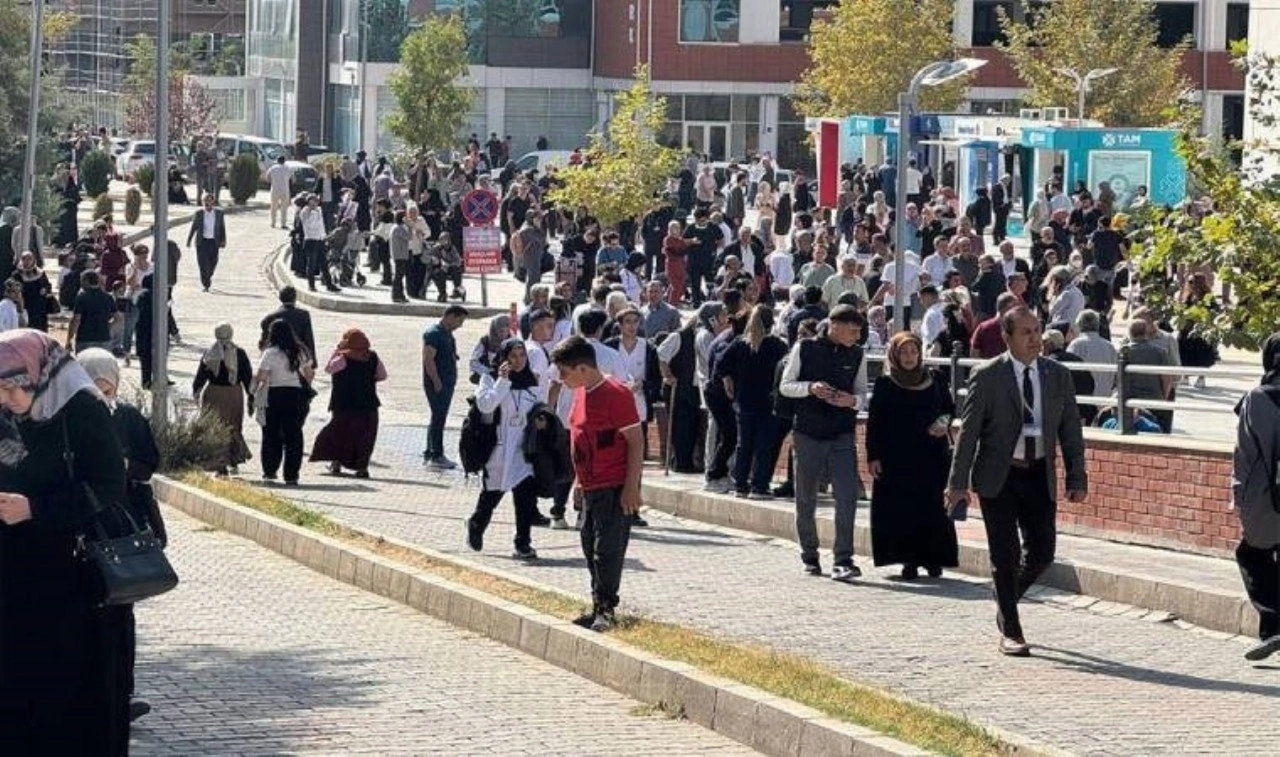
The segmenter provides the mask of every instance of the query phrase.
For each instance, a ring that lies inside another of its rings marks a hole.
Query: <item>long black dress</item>
[[[86,390],[76,395],[48,422],[20,421],[17,427],[28,455],[13,468],[0,466],[0,490],[24,494],[30,501],[34,518],[14,526],[0,525],[0,744],[0,753],[20,755],[124,755],[128,751],[129,658],[132,607],[96,608],[87,577],[73,554],[74,540],[89,520],[89,506],[67,478],[64,457],[63,426],[66,422],[77,478],[89,485],[101,502],[125,502],[125,465],[106,404]]]
[[[931,372],[932,382],[929,387],[917,390],[904,388],[885,375],[876,380],[870,405],[866,434],[867,460],[881,462],[881,474],[873,483],[871,522],[874,563],[878,566],[898,563],[920,567],[955,567],[958,563],[957,540],[954,525],[944,510],[943,499],[949,468],[948,439],[930,437],[928,429],[940,415],[952,415],[954,407],[941,373]]]

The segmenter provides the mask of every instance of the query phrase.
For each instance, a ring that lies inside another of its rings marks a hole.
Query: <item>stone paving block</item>
[[[394,601],[407,604],[409,587],[411,582],[411,576],[406,569],[396,569],[391,572],[389,583],[387,590],[387,596]]]
[[[615,690],[631,696],[636,696],[635,692],[639,690],[643,666],[643,661],[630,650],[609,649],[605,665],[604,684]]]
[[[803,757],[853,757],[853,741],[852,734],[857,733],[868,739],[876,734],[872,731],[847,724],[826,717],[820,717],[805,722],[800,741],[799,754]]]
[[[720,687],[717,691],[712,726],[715,731],[744,744],[753,744],[755,740],[756,714],[760,694],[758,690],[735,684]]]
[[[793,757],[800,754],[802,737],[810,721],[821,717],[819,713],[811,709],[777,697],[767,696],[757,703],[752,747],[766,754]]]
[[[886,736],[874,735],[854,743],[852,749],[852,757],[927,757],[933,753],[906,744]]]
[[[569,669],[583,677],[600,684],[607,685],[607,667],[610,650],[608,645],[590,631],[582,631],[574,626],[574,631],[579,631],[575,650],[574,665]]]
[[[373,575],[372,584],[370,589],[373,593],[385,596],[390,595],[391,579],[393,571],[390,565],[379,558],[370,559],[373,564]]]
[[[686,719],[708,728],[713,728],[717,695],[717,688],[722,681],[718,679],[691,669],[676,679],[676,701],[682,705]]]
[[[546,659],[551,663],[548,646],[549,626],[536,618],[524,617],[521,618],[518,648],[523,651],[540,659]]]
[[[544,658],[547,662],[575,673],[576,670],[579,637],[578,628],[567,623],[561,623],[547,627],[545,647],[546,652]]]
[[[426,593],[426,611],[431,615],[442,620],[449,621],[451,614],[451,606],[455,596],[452,591],[442,586],[436,581],[425,583]]]
[[[520,643],[521,629],[523,619],[519,606],[504,602],[491,605],[492,616],[490,620],[488,634],[494,640],[514,648],[519,648]]]
[[[365,555],[357,554],[355,558],[354,584],[357,588],[368,591],[372,591],[373,577],[373,564]]]

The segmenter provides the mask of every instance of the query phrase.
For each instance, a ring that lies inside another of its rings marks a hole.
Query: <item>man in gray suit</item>
[[[1087,492],[1083,439],[1070,371],[1055,361],[1040,357],[1042,341],[1038,319],[1024,305],[1006,311],[1000,319],[1007,352],[974,369],[961,413],[961,427],[950,475],[945,503],[950,511],[974,489],[979,497],[986,527],[1001,636],[999,652],[1012,656],[1030,655],[1019,620],[1017,602],[1054,559],[1056,539],[1056,446],[1062,445],[1067,493],[1069,501],[1082,502]]]

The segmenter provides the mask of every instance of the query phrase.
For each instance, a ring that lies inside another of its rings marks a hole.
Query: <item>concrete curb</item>
[[[267,265],[267,277],[272,286],[278,291],[285,286],[294,286],[298,293],[299,302],[314,308],[333,312],[355,314],[439,318],[451,303],[421,302],[413,301],[401,304],[388,302],[379,303],[335,297],[327,293],[312,292],[295,280],[284,260],[284,254],[289,245],[281,244],[270,256]],[[469,303],[461,303],[466,307],[471,318],[485,318],[508,313],[508,308],[484,307]]]
[[[1194,625],[1231,634],[1256,635],[1258,621],[1256,612],[1243,594],[1228,594],[1206,587],[1121,573],[1107,568],[1059,558],[1041,578],[1039,584],[1066,591],[1155,611],[1168,612]],[[731,495],[715,495],[650,476],[645,479],[644,502],[646,506],[677,516],[795,542],[794,510],[789,503],[741,499]],[[989,579],[990,569],[987,544],[963,539],[959,543],[959,572]],[[834,536],[834,520],[831,515],[819,513],[817,520],[819,537],[824,547],[831,548]],[[864,556],[871,553],[870,528],[858,524],[855,536],[856,551]]]
[[[249,539],[325,575],[408,606],[442,620],[486,636],[645,703],[682,708],[685,718],[763,753],[783,757],[927,755],[933,754],[869,729],[834,720],[813,709],[701,671],[687,664],[665,660],[562,620],[382,558],[362,549],[287,523],[192,487],[157,476],[153,482],[160,501],[226,532]],[[1018,739],[1017,754],[1055,754],[1059,752]],[[467,562],[415,546],[392,541],[430,557],[469,567]],[[546,588],[522,579],[524,585]]]

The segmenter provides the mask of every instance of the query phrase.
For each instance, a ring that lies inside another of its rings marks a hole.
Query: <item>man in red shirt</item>
[[[970,357],[981,359],[991,359],[1001,354],[1006,350],[1001,323],[1001,317],[1008,309],[1021,304],[1016,295],[1006,291],[998,296],[996,303],[997,314],[979,324],[975,329],[971,339]]]
[[[569,419],[571,451],[582,502],[581,545],[590,571],[593,603],[592,611],[575,620],[576,624],[601,632],[611,630],[617,624],[615,615],[622,569],[629,539],[631,516],[639,511],[644,442],[634,397],[630,389],[601,373],[597,366],[595,346],[576,334],[566,339],[552,351],[552,359],[559,370],[561,382],[575,393]]]

